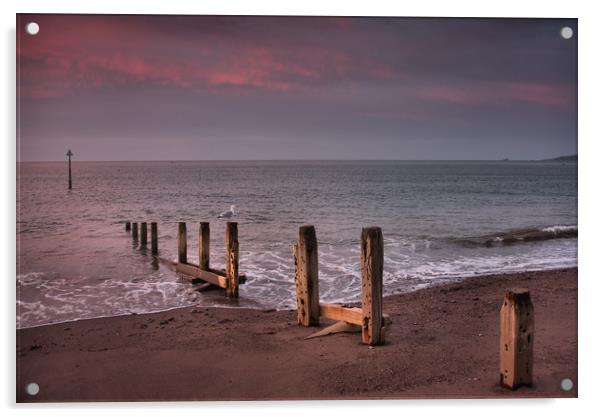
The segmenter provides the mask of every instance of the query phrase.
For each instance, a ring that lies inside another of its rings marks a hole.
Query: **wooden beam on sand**
[[[131,222],[127,221],[129,222],[125,222],[125,231],[128,232],[131,230]]]
[[[333,320],[338,321],[344,321],[348,323],[357,325],[362,327],[363,323],[363,312],[361,308],[353,307],[346,307],[341,305],[335,304],[320,304],[320,308],[319,312],[320,316]]]
[[[343,332],[352,333],[358,332],[362,332],[362,325],[354,324],[344,320],[336,322],[333,324],[324,328],[317,332],[305,337],[305,339],[310,339],[318,337],[326,336]],[[387,330],[392,322],[390,318],[387,314],[383,314],[383,322],[385,323],[383,331]],[[336,305],[326,305],[331,306],[341,307]],[[348,309],[349,308],[343,307],[342,308]]]
[[[304,326],[318,326],[320,314],[319,293],[318,249],[317,239],[314,226],[306,225],[299,228],[299,237],[297,242],[293,248],[293,252],[295,264],[295,276],[297,307],[297,314],[298,324]]]
[[[201,222],[199,226],[198,240],[199,254],[199,267],[204,270],[210,271],[210,222]]]
[[[187,241],[186,222],[179,222],[178,225],[178,262],[183,264],[187,264]]]
[[[134,222],[133,224],[132,222],[132,236],[133,240],[138,240],[138,223]]]
[[[349,323],[345,321],[339,321],[317,332],[305,337],[306,340],[318,337],[328,336],[329,335],[343,332],[352,333],[361,332],[361,327],[357,325]]]
[[[227,296],[230,298],[238,298],[239,292],[239,252],[238,233],[237,222],[227,222],[226,227],[226,275],[228,284],[226,288]]]
[[[218,275],[211,272],[200,269],[198,266],[190,264],[176,263],[175,268],[176,272],[180,273],[192,278],[191,280],[200,279],[209,283],[220,287],[226,289],[228,285],[228,277]]]
[[[384,324],[382,314],[382,283],[384,259],[383,246],[383,237],[381,228],[377,227],[370,227],[362,229],[361,242],[361,252],[362,310],[363,315],[362,326],[362,339],[363,343],[371,345],[379,345],[384,343]]]
[[[507,291],[500,312],[500,384],[504,387],[514,390],[521,386],[531,386],[533,382],[533,352],[534,330],[534,311],[529,292],[526,288]]]

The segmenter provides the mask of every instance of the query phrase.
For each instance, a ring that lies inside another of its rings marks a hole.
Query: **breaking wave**
[[[451,240],[467,246],[484,246],[489,247],[499,245],[508,245],[527,242],[540,241],[562,238],[576,238],[578,235],[578,226],[574,225],[556,225],[540,228],[529,228],[513,230],[506,232],[492,234],[488,234],[483,236],[455,239]]]

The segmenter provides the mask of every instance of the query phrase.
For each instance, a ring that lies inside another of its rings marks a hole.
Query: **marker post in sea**
[[[71,156],[73,156],[73,154],[70,148],[66,154],[67,157],[68,155],[68,189],[71,190],[72,188],[72,180],[71,161]]]

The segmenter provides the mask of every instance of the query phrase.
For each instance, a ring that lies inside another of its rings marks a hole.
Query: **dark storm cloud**
[[[576,20],[542,19],[453,19],[171,16],[20,15],[19,30],[29,21],[40,22],[41,32],[36,37],[18,34],[20,147],[22,160],[59,160],[67,147],[75,148],[80,159],[384,159],[540,158],[576,152],[576,39],[562,40],[559,29],[567,24],[577,31]]]

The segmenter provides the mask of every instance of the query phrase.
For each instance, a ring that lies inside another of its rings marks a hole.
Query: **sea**
[[[17,164],[17,272],[16,326],[22,328],[99,317],[146,313],[187,306],[217,306],[227,308],[296,309],[292,247],[301,225],[314,224],[318,241],[321,302],[353,303],[360,301],[360,237],[363,226],[380,226],[384,237],[384,295],[403,293],[476,275],[577,267],[577,162],[458,161],[239,161],[73,162],[73,167],[73,189],[68,191],[67,162],[23,162]],[[233,221],[239,222],[240,272],[248,276],[237,300],[230,300],[219,290],[199,293],[153,256],[148,249],[138,247],[124,227],[125,222],[158,222],[160,258],[177,260],[177,222],[187,221],[189,262],[198,262],[198,222],[211,222],[211,267],[225,267],[225,221],[217,216],[235,204]]]

